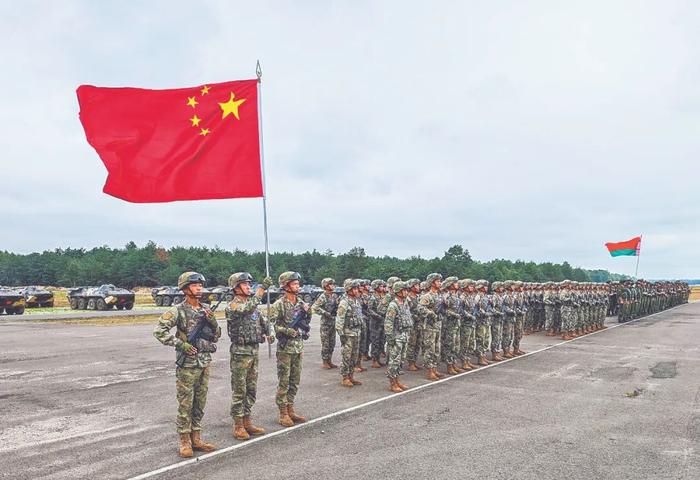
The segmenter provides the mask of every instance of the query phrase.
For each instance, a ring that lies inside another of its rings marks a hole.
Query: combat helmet
[[[233,274],[229,277],[228,282],[229,287],[234,289],[242,283],[247,282],[252,283],[254,280],[251,274],[247,272],[238,272]]]
[[[284,288],[291,282],[296,280],[301,281],[301,276],[298,272],[288,271],[283,273],[279,277],[278,282],[280,288]]]
[[[180,275],[178,281],[178,289],[183,290],[190,285],[196,283],[201,283],[204,287],[206,281],[204,276],[196,272],[188,271]]]
[[[376,279],[371,282],[371,287],[374,291],[375,290],[380,287],[385,286],[386,286],[386,282],[380,279]]]
[[[421,283],[419,279],[415,278],[411,278],[405,282],[408,289],[412,288],[416,285],[418,285]]]
[[[400,278],[395,276],[392,276],[387,279],[387,286],[392,287],[394,283],[401,280]]]
[[[441,287],[444,291],[448,289],[459,281],[458,277],[454,276],[448,276],[442,283]]]
[[[392,286],[392,287],[394,294],[398,294],[399,292],[408,288],[406,284],[406,282],[400,281],[396,281]]]
[[[426,281],[430,287],[434,281],[443,279],[442,275],[438,273],[432,273],[428,275],[427,274]]]
[[[333,285],[336,283],[334,279],[329,277],[327,278],[322,279],[321,283],[321,287],[324,289],[329,285]]]

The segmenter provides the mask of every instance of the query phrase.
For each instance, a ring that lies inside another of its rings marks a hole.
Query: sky
[[[262,96],[270,251],[330,250],[341,253],[360,245],[370,255],[440,257],[449,246],[460,243],[479,261],[499,258],[570,263],[575,266],[633,275],[636,257],[611,258],[603,244],[643,235],[638,276],[650,278],[700,278],[700,189],[698,183],[700,131],[700,3],[689,1],[511,1],[376,1],[236,2],[232,1],[42,2],[0,0],[1,59],[0,164],[2,212],[0,250],[24,253],[69,247],[122,246],[129,242],[263,250],[262,200],[240,199],[134,205],[101,193],[107,171],[86,140],[79,119],[75,89],[80,85],[176,88],[254,77],[257,58],[263,65]]]

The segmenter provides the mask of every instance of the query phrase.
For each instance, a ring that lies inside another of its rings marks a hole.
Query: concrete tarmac
[[[331,417],[247,444],[232,439],[229,413],[228,342],[225,334],[214,362],[205,419],[205,439],[234,450],[156,475],[160,478],[356,478],[362,476],[389,478],[525,478],[550,479],[631,478],[700,478],[698,453],[700,432],[700,302],[666,312],[423,388],[333,417],[333,413],[390,395],[383,369],[358,374],[364,385],[348,389],[341,387],[338,370],[321,370],[317,322],[306,350],[297,410],[311,418]],[[8,460],[0,475],[7,478],[128,478],[181,462],[176,453],[174,375],[174,351],[159,344],[151,335],[152,325],[98,326],[8,322],[0,324],[0,409],[0,456]],[[254,409],[255,422],[272,432],[278,431],[274,401],[276,381],[274,357],[269,360],[265,346],[261,353],[258,401]],[[524,350],[533,351],[562,342],[538,333],[524,338]],[[426,385],[422,372],[405,374],[401,381],[411,386]]]
[[[157,315],[161,314],[167,310],[167,308],[137,308],[130,310],[107,310],[103,311],[91,310],[63,310],[47,313],[34,313],[30,310],[25,310],[24,315],[4,315],[0,316],[0,323],[7,322],[35,321],[38,320],[64,320],[115,317],[134,317],[148,315]]]

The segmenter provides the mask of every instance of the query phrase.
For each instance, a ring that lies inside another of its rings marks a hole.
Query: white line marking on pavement
[[[543,352],[548,350],[577,340],[636,322],[642,319],[647,319],[656,315],[669,312],[686,304],[681,304],[666,310],[618,324],[611,325],[604,329],[595,331],[572,339],[564,341],[527,353],[523,355],[484,366],[477,369],[446,377],[442,379],[414,387],[404,392],[392,394],[316,418],[308,420],[307,422],[279,430],[239,443],[187,460],[182,461],[156,469],[128,479],[129,480],[140,480],[152,477],[163,473],[194,464],[230,452],[249,446],[261,441],[281,435],[288,434],[296,430],[336,417],[403,395],[408,394],[467,375],[476,373],[533,355]]]

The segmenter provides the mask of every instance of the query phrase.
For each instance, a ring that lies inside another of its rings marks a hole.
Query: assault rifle
[[[287,327],[291,329],[296,330],[303,340],[308,340],[309,338],[311,316],[307,311],[300,307],[295,307],[292,316],[292,321]],[[288,342],[290,337],[284,334],[278,334],[278,340],[280,348],[285,348]]]
[[[198,352],[208,352],[212,353],[216,351],[216,327],[211,324],[206,311],[202,311],[198,315],[196,324],[192,331],[187,335],[182,331],[178,331],[178,335],[181,341],[186,342],[195,347]],[[176,364],[179,368],[183,366],[187,353],[183,350],[179,350],[176,359]],[[213,313],[219,306],[223,299],[222,297],[218,302],[209,312]],[[215,316],[212,321],[216,322]]]

